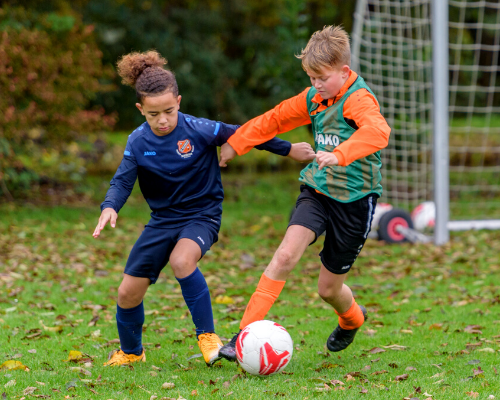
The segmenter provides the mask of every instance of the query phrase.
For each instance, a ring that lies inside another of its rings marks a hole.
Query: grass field
[[[97,241],[91,236],[99,215],[98,205],[51,208],[0,206],[0,362],[17,361],[30,370],[3,370],[0,374],[0,394],[7,399],[37,398],[126,399],[269,399],[282,397],[293,399],[337,398],[342,399],[500,399],[500,232],[473,232],[452,236],[451,242],[442,248],[429,245],[386,245],[372,240],[367,242],[347,282],[355,292],[357,300],[369,309],[369,318],[350,347],[339,354],[326,352],[325,340],[336,325],[335,313],[317,296],[316,285],[322,239],[310,247],[287,283],[281,296],[268,316],[286,327],[294,340],[294,355],[285,373],[263,379],[246,375],[234,364],[222,361],[208,369],[199,355],[192,323],[177,283],[167,266],[156,285],[151,287],[145,298],[146,318],[143,340],[148,362],[128,368],[103,368],[108,352],[117,347],[117,333],[114,319],[117,289],[128,253],[148,219],[148,208],[136,193],[122,210],[116,229],[107,228]],[[221,337],[230,338],[236,330],[246,304],[263,270],[282,238],[298,189],[295,176],[281,175],[224,177],[226,196],[220,240],[199,263],[211,290],[217,331]],[[67,361],[71,351],[82,352],[81,360]],[[163,383],[174,383],[173,389],[162,389]]]

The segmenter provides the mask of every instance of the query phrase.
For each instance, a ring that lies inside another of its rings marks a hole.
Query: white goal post
[[[448,242],[450,230],[479,229],[500,229],[500,200],[500,78],[500,2],[480,0],[357,0],[352,36],[352,69],[360,73],[377,95],[383,113],[392,129],[389,147],[382,152],[384,167],[384,200],[395,206],[410,211],[421,202],[433,200],[436,206],[435,244]]]

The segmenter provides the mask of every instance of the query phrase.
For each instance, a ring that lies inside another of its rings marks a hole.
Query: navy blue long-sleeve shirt
[[[234,134],[239,125],[232,125],[195,117],[179,112],[177,127],[167,135],[159,136],[153,133],[148,123],[144,123],[131,133],[128,139],[122,162],[110,183],[110,187],[100,210],[110,207],[118,213],[128,198],[138,177],[142,193],[152,211],[148,226],[157,227],[173,227],[181,225],[195,218],[208,218],[220,222],[222,210],[223,192],[216,147],[226,143],[227,139]],[[255,148],[286,156],[290,152],[291,143],[275,138]]]

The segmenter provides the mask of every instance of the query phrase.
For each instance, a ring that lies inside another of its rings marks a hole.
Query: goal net
[[[421,202],[433,199],[433,109],[431,0],[358,0],[352,39],[352,66],[367,82],[377,96],[383,113],[392,129],[389,147],[383,151],[384,200],[395,206],[410,211]],[[500,1],[449,0],[449,157],[450,219],[500,219],[500,78],[499,74],[500,36]]]

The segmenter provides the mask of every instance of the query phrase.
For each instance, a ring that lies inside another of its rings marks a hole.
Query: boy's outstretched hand
[[[319,170],[327,166],[333,166],[338,165],[338,160],[336,156],[332,153],[330,152],[318,151],[316,155],[316,160],[318,164]]]
[[[219,167],[226,167],[228,162],[230,162],[237,154],[236,152],[229,143],[226,143],[221,146]]]
[[[302,163],[309,162],[316,158],[316,154],[310,144],[305,142],[299,143],[292,143],[290,151],[288,156],[294,160]]]
[[[114,209],[110,208],[105,208],[102,212],[97,225],[93,234],[94,239],[95,238],[99,237],[100,233],[104,228],[109,221],[112,228],[116,227],[116,222],[118,215]]]

